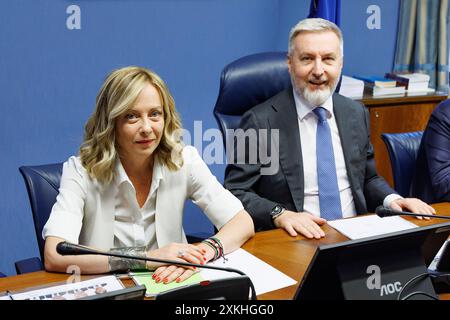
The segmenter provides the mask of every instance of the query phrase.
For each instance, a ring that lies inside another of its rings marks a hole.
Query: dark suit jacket
[[[430,118],[426,129],[423,135],[416,162],[416,169],[413,177],[411,191],[413,196],[417,197],[428,203],[450,201],[450,100],[446,100],[439,105],[433,112]]]
[[[227,166],[225,176],[225,187],[241,200],[245,208],[252,217],[257,231],[275,228],[269,214],[276,204],[281,204],[289,210],[302,212],[304,203],[304,178],[302,160],[302,151],[299,133],[298,118],[293,95],[291,87],[246,112],[241,120],[240,129],[267,129],[269,133],[273,129],[279,129],[279,171],[272,175],[260,175],[261,168],[270,166],[262,164],[259,158],[256,164],[249,164],[248,160],[243,164],[234,163]],[[347,172],[352,189],[356,210],[358,214],[373,212],[378,205],[382,205],[384,198],[395,191],[390,188],[383,178],[377,175],[375,168],[373,148],[370,142],[369,115],[365,107],[361,104],[337,94],[333,94],[333,100],[334,110],[343,150]],[[269,152],[276,152],[277,146]],[[246,151],[251,147],[247,142]]]

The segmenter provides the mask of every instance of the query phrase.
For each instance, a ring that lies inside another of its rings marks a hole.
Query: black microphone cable
[[[407,300],[416,295],[423,295],[428,297],[434,300],[440,300],[435,297],[425,292],[421,291],[417,291],[413,292],[402,298],[401,296],[405,289],[413,283],[421,278],[425,278],[430,277],[430,273],[422,273],[410,279],[403,287],[399,293],[397,297],[397,300]]]

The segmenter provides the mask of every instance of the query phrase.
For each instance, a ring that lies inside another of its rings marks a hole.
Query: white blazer
[[[52,209],[49,219],[43,229],[42,235],[44,239],[49,236],[59,237],[71,242],[94,247],[105,250],[112,248],[114,244],[114,223],[115,197],[118,192],[118,186],[114,179],[110,184],[105,185],[89,177],[79,158],[72,156],[64,164],[60,187],[56,202]],[[155,221],[156,236],[158,248],[173,242],[186,242],[186,237],[182,226],[184,204],[187,199],[191,199],[208,217],[215,226],[219,229],[240,211],[243,207],[240,201],[221,185],[212,174],[194,147],[186,146],[182,153],[184,161],[183,167],[176,171],[171,171],[163,164],[162,171],[163,176],[157,189]]]

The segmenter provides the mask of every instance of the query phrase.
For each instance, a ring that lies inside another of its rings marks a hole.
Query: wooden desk
[[[258,299],[267,299],[271,300],[284,299],[293,299],[300,282],[304,275],[317,247],[324,244],[331,244],[350,240],[329,226],[325,226],[323,229],[326,235],[322,240],[308,240],[301,236],[291,237],[284,231],[280,229],[262,232],[258,233],[243,246],[244,249],[286,274],[299,282],[295,285],[260,295]],[[420,226],[425,226],[439,223],[448,222],[448,220],[440,219],[435,219],[426,221],[408,217],[404,218]],[[450,203],[442,203],[433,205],[437,212],[443,215],[450,215]],[[450,294],[440,295],[442,299],[450,299]]]
[[[299,282],[295,285],[263,294],[258,296],[258,300],[287,300],[292,299],[305,272],[318,246],[324,244],[330,244],[349,240],[344,236],[329,226],[325,226],[326,237],[320,240],[308,240],[301,236],[291,237],[284,231],[279,229],[257,233],[254,237],[244,244],[243,248],[254,255],[286,274]],[[8,290],[13,291],[56,282],[65,282],[68,278],[67,274],[50,273],[43,271],[4,278],[0,278],[0,292]],[[428,221],[406,218],[420,226],[424,226],[444,222],[449,220],[435,219]],[[437,212],[443,214],[450,214],[450,202],[433,205]],[[439,297],[450,301],[450,294],[444,294]],[[127,287],[133,285],[132,280],[125,280],[124,283]],[[93,276],[82,276],[83,281]]]
[[[381,133],[394,133],[418,131],[424,130],[428,122],[430,116],[436,105],[447,98],[447,94],[431,93],[426,95],[414,96],[374,97],[366,95],[360,100],[369,110],[370,114],[371,138],[375,153],[375,160],[378,173],[385,178],[390,185],[393,186],[393,181],[390,160],[388,156],[387,150],[381,138]]]

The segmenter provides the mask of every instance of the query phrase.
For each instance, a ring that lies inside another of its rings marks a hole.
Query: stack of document
[[[398,84],[405,86],[408,93],[413,93],[420,92],[418,93],[426,92],[430,91],[429,86],[430,77],[428,74],[418,73],[399,74],[393,73],[387,73],[385,76],[390,79],[396,80]],[[432,88],[431,91],[435,91]]]
[[[397,81],[392,79],[388,79],[384,77],[372,76],[353,76],[356,78],[364,81],[365,91],[366,93],[376,97],[376,96],[393,95],[404,95],[405,91],[405,86],[398,86]]]
[[[359,99],[362,98],[364,90],[364,81],[351,77],[343,75],[342,77],[341,84],[339,92],[340,94],[349,98],[355,99]]]

